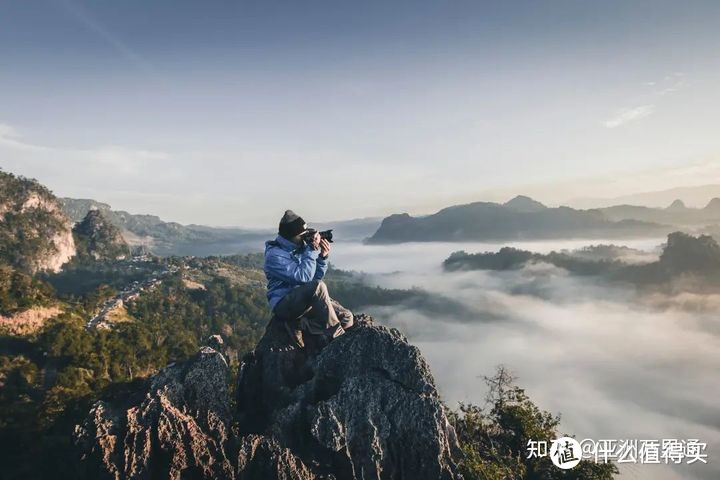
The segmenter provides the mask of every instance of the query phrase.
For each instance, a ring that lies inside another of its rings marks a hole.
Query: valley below
[[[708,443],[709,455],[720,442],[720,409],[714,400],[720,393],[716,372],[720,370],[720,325],[717,320],[720,292],[697,292],[644,290],[628,283],[610,283],[594,277],[572,275],[563,269],[540,261],[507,271],[480,270],[447,272],[441,266],[452,251],[494,252],[505,246],[545,254],[554,251],[573,251],[591,245],[614,243],[610,241],[567,240],[557,241],[498,243],[407,243],[399,245],[368,246],[355,243],[337,243],[332,262],[340,269],[363,271],[366,283],[399,290],[417,288],[453,300],[444,313],[422,311],[407,305],[365,307],[381,323],[401,329],[427,356],[444,400],[453,406],[459,402],[479,402],[488,392],[482,376],[491,374],[495,365],[502,364],[514,372],[529,395],[550,411],[562,413],[561,429],[582,438],[603,439],[649,438],[698,438]],[[716,478],[720,472],[713,464],[700,466],[620,465],[621,478],[674,479],[690,478]],[[666,239],[657,237],[615,243],[647,254],[643,261],[656,260]]]

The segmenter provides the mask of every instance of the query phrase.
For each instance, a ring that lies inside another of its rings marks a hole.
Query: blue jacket
[[[295,287],[324,277],[328,267],[326,260],[319,256],[319,250],[314,250],[306,245],[299,246],[279,235],[274,241],[266,241],[265,246],[264,270],[267,280],[267,297],[272,311],[280,300]]]

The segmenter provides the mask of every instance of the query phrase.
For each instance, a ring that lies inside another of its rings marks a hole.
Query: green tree
[[[601,464],[583,460],[574,469],[563,470],[554,466],[549,457],[527,458],[528,440],[545,441],[550,446],[553,440],[565,435],[558,432],[560,417],[540,409],[529,399],[524,390],[514,384],[515,379],[506,367],[500,366],[493,377],[484,377],[489,389],[485,407],[461,404],[459,411],[450,413],[450,419],[456,430],[463,453],[461,468],[465,480],[501,480],[514,479],[537,480],[573,479],[582,480],[610,480],[618,471],[614,464]]]

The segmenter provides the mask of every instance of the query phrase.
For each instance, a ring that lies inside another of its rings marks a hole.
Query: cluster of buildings
[[[166,276],[177,271],[178,267],[170,265],[161,271],[157,270],[152,272],[149,278],[143,281],[134,281],[115,296],[104,302],[100,308],[99,312],[88,321],[86,326],[88,329],[93,328],[103,328],[107,329],[111,328],[110,323],[106,321],[109,314],[114,311],[122,307],[129,302],[133,301],[139,297],[142,292],[153,288],[161,283]],[[133,257],[133,261],[137,260]]]

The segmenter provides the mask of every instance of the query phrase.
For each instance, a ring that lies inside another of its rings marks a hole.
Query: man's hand
[[[325,239],[320,239],[319,247],[320,249],[320,254],[323,258],[327,258],[330,252],[331,248],[330,242],[329,242]]]
[[[318,232],[316,232],[313,236],[309,244],[313,250],[318,250],[321,246],[321,238]]]

